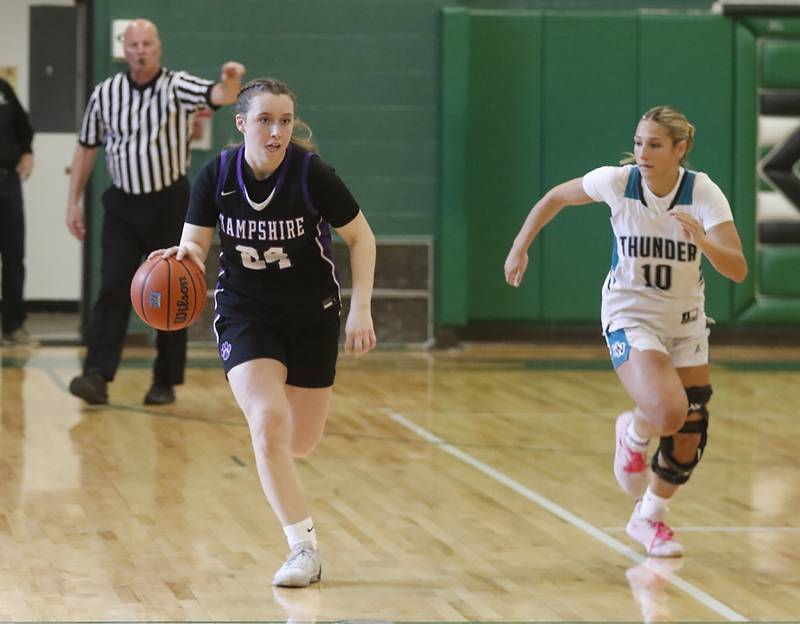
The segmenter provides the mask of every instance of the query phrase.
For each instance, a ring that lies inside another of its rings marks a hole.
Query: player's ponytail
[[[294,127],[291,140],[293,143],[308,150],[318,154],[319,151],[313,139],[313,133],[309,125],[298,117],[295,117],[294,122]]]

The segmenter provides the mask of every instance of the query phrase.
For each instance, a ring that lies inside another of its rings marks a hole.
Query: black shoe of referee
[[[80,398],[90,405],[108,404],[107,382],[100,374],[92,373],[79,375],[73,378],[69,386],[69,392],[75,396]]]
[[[144,397],[144,404],[151,405],[162,405],[174,403],[176,398],[174,390],[172,386],[166,386],[160,385],[153,383]]]

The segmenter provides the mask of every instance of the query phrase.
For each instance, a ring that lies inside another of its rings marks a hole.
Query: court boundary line
[[[436,446],[441,450],[472,467],[558,517],[637,564],[644,562],[646,558],[598,528],[540,494],[534,491],[489,465],[481,461],[405,417],[400,413],[390,408],[385,408],[384,412],[394,422],[414,432],[421,438]],[[665,580],[713,611],[730,621],[739,622],[749,622],[746,617],[687,581],[672,573]]]
[[[672,525],[673,530],[684,532],[711,533],[786,533],[791,534],[796,533],[800,533],[800,527],[740,526],[678,526]],[[611,527],[603,527],[603,530],[609,532],[624,532],[626,527],[618,526]]]
[[[746,526],[707,526],[703,527],[699,526],[679,526],[671,525],[670,528],[681,533],[791,533],[800,533],[800,527],[758,527],[754,526],[750,527]],[[620,533],[625,531],[625,527],[603,527],[603,530],[612,533]]]

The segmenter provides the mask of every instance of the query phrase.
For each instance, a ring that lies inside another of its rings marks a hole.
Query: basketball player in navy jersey
[[[620,486],[637,500],[626,531],[653,556],[680,556],[684,550],[665,521],[668,501],[682,484],[686,483],[701,458],[707,439],[709,413],[706,406],[712,394],[708,360],[708,333],[704,308],[704,283],[700,265],[703,254],[717,271],[737,283],[744,281],[748,270],[728,201],[717,185],[705,174],[682,167],[694,140],[694,128],[682,113],[669,106],[657,106],[643,115],[635,131],[633,157],[622,167],[602,167],[553,188],[533,207],[512,246],[504,265],[506,283],[519,287],[528,265],[527,251],[538,232],[566,206],[602,202],[610,206],[614,243],[611,268],[602,290],[602,316],[603,330],[617,375],[635,406],[617,418],[614,472]],[[648,472],[647,453],[650,437],[660,439]]]
[[[286,535],[291,553],[272,581],[276,586],[301,587],[320,580],[321,566],[316,534],[293,458],[309,455],[321,439],[327,415],[338,351],[340,288],[330,253],[330,224],[349,246],[352,275],[352,299],[346,326],[345,350],[360,356],[377,346],[370,312],[376,252],[374,235],[358,205],[335,171],[315,154],[313,144],[294,137],[294,130],[305,125],[295,117],[295,97],[286,85],[275,79],[256,79],[243,86],[237,100],[236,126],[245,139],[240,147],[225,150],[202,168],[192,189],[189,210],[179,246],[151,253],[191,258],[203,267],[217,227],[221,244],[221,268],[215,294],[214,330],[222,363],[234,396],[248,421],[261,486]]]

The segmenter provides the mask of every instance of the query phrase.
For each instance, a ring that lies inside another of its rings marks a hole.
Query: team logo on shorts
[[[220,353],[223,360],[227,361],[231,353],[232,347],[230,343],[226,341],[221,345],[220,349]]]
[[[148,305],[152,308],[161,308],[161,293],[158,291],[151,291],[148,296]]]
[[[611,350],[613,358],[619,358],[625,355],[626,347],[626,343],[619,341],[617,341],[612,344]]]

